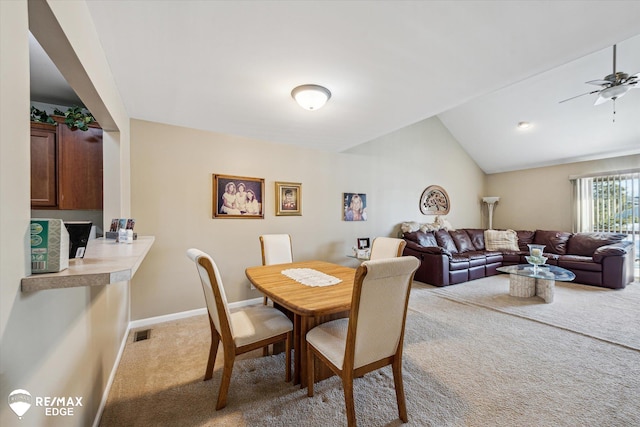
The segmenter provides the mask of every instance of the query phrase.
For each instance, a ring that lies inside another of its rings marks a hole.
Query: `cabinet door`
[[[91,127],[86,131],[68,129],[67,125],[61,124],[57,126],[59,143],[58,152],[60,169],[58,174],[59,178],[59,199],[58,203],[59,209],[99,210],[103,208],[103,156],[102,129]]]
[[[56,132],[55,127],[51,126],[48,130],[44,125],[39,128],[36,126],[32,126],[31,133],[31,206],[35,208],[48,207],[56,207],[57,203],[56,156]]]

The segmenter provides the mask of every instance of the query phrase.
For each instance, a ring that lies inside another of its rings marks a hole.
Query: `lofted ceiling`
[[[617,69],[632,75],[640,71],[640,1],[240,1],[198,1],[94,0],[86,1],[114,79],[130,117],[330,151],[342,151],[436,115],[486,174],[554,164],[640,153],[640,90],[634,89],[615,102],[615,124],[612,101],[594,107],[595,94],[562,103],[558,101],[599,88],[585,83],[612,73],[612,45],[617,44]],[[64,95],[64,78],[53,76],[41,60],[36,42],[32,50],[32,100],[53,103],[77,102],[69,92]],[[333,93],[325,108],[315,111],[302,110],[289,95],[294,86],[309,83],[324,85]],[[533,125],[523,132],[515,126],[522,120]]]

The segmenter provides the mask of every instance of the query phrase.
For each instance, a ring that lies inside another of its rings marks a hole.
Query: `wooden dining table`
[[[348,317],[351,303],[355,274],[355,269],[327,262],[315,261],[308,261],[252,267],[247,268],[245,272],[247,277],[256,288],[273,301],[275,307],[279,308],[292,317],[294,326],[293,334],[294,362],[294,383],[305,387],[307,375],[306,358],[306,333],[316,325],[335,319]],[[303,268],[312,269],[336,278],[341,279],[340,283],[327,286],[307,286],[281,273],[288,269],[301,269]],[[315,379],[320,380],[333,374],[324,364],[315,363]]]

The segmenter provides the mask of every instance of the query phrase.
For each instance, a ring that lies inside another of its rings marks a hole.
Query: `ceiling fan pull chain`
[[[615,103],[616,102],[616,98],[614,98],[616,97],[612,98],[613,112],[613,123],[615,123],[616,114]]]

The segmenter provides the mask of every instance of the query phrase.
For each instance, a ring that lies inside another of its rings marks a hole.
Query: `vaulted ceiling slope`
[[[175,1],[91,1],[87,3],[109,64],[130,117],[339,152],[430,117],[438,116],[485,172],[490,173],[586,159],[640,153],[640,90],[635,89],[616,102],[616,119],[614,124],[612,102],[593,107],[594,95],[559,104],[560,100],[594,89],[584,82],[602,78],[612,72],[612,45],[618,44],[618,68],[630,74],[640,72],[640,1]],[[323,109],[311,112],[299,108],[289,94],[295,86],[308,83],[320,84],[331,90],[333,97]],[[517,132],[516,125],[520,120],[533,123],[527,132]]]

